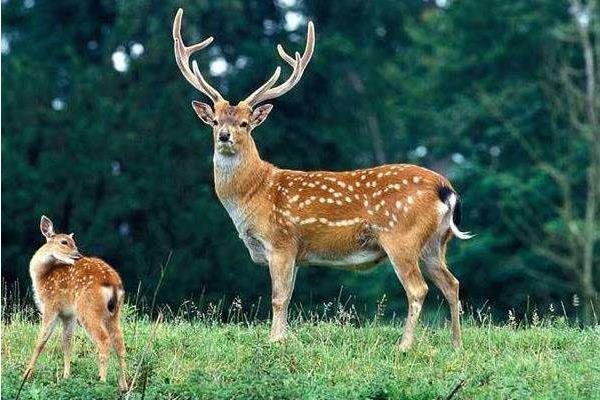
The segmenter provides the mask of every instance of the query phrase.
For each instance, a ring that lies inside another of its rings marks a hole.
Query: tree
[[[593,181],[582,166],[590,165],[592,142],[581,135],[595,135],[584,84],[585,56],[572,39],[582,40],[564,3],[553,0],[461,0],[437,7],[433,1],[241,1],[184,1],[180,3],[131,0],[124,2],[58,0],[10,1],[3,2],[2,107],[2,278],[28,284],[27,263],[41,239],[37,226],[40,213],[48,213],[59,228],[73,230],[84,252],[104,257],[121,271],[128,291],[135,294],[139,281],[149,294],[157,281],[159,266],[173,253],[158,301],[174,304],[203,294],[211,300],[239,295],[245,303],[269,292],[267,270],[254,266],[213,189],[210,134],[191,111],[190,101],[199,97],[180,75],[173,58],[171,27],[177,7],[185,8],[183,36],[190,43],[213,34],[216,42],[197,59],[200,67],[232,102],[245,96],[281,62],[274,47],[279,41],[292,52],[302,40],[308,18],[316,23],[317,44],[314,56],[298,87],[274,103],[275,109],[255,137],[263,158],[283,168],[343,170],[371,166],[383,161],[417,163],[448,175],[463,198],[464,228],[478,233],[476,238],[451,248],[450,263],[460,281],[463,301],[478,304],[488,301],[504,313],[507,308],[524,308],[528,300],[542,304],[583,292],[573,274],[566,274],[552,259],[540,255],[520,226],[535,227],[542,243],[562,257],[576,253],[581,269],[591,250],[592,280],[597,291],[598,242],[570,232],[563,214],[562,186],[546,171],[535,166],[515,131],[568,179],[575,225],[582,233],[597,230],[597,214],[586,222],[586,190]],[[341,285],[361,303],[372,305],[386,293],[392,309],[401,306],[403,295],[390,267],[363,274],[316,268],[301,269],[294,300],[315,304],[337,296]],[[593,59],[598,57],[597,20],[592,8],[589,31]],[[569,251],[567,237],[581,242]],[[212,74],[210,64],[219,63],[222,71]],[[578,126],[569,120],[575,114]]]
[[[566,286],[576,290],[583,298],[584,318],[591,320],[592,306],[597,305],[600,243],[600,127],[597,114],[600,107],[600,91],[597,86],[600,75],[598,67],[600,43],[598,36],[600,29],[596,0],[589,0],[586,5],[578,0],[569,0],[571,19],[553,31],[557,42],[553,50],[551,66],[544,77],[546,96],[551,107],[549,116],[552,120],[549,142],[541,142],[535,137],[530,138],[503,116],[502,106],[486,95],[482,95],[483,102],[515,139],[533,162],[536,168],[548,177],[557,190],[557,195],[549,199],[549,214],[542,215],[531,208],[531,201],[521,198],[517,204],[520,211],[505,220],[513,233],[536,254],[548,260],[559,270],[558,279]],[[557,281],[557,274],[536,274],[537,278]],[[558,157],[547,157],[549,147]],[[522,194],[529,195],[525,189]]]

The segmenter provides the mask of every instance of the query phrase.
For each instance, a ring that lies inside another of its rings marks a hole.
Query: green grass
[[[538,321],[533,326],[495,325],[486,320],[477,323],[470,317],[463,326],[464,349],[457,351],[451,347],[449,328],[420,326],[415,347],[404,355],[397,346],[402,330],[401,324],[364,322],[357,326],[341,324],[339,319],[292,323],[288,338],[283,344],[269,344],[268,339],[269,329],[266,323],[217,323],[209,318],[190,320],[175,317],[157,326],[153,343],[147,345],[154,324],[147,318],[136,318],[131,311],[124,322],[130,378],[136,366],[141,364],[138,384],[130,398],[283,399],[445,399],[460,380],[466,381],[452,399],[600,399],[600,327],[581,329],[567,325],[564,320]],[[71,378],[63,381],[59,327],[39,360],[35,377],[24,385],[21,399],[119,398],[116,387],[116,359],[111,359],[108,382],[102,385],[96,381],[96,350],[80,327],[75,337]],[[18,313],[2,325],[2,399],[14,398],[21,382],[20,377],[31,351],[38,325]],[[145,347],[149,348],[146,358],[142,357]]]

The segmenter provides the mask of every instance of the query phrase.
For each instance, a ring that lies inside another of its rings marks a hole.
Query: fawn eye
[[[242,121],[239,126],[243,128],[246,128],[248,126],[248,122],[246,121]]]
[[[60,243],[63,245],[68,245],[68,242],[66,240],[62,240]]]
[[[218,120],[214,119],[212,122],[213,126],[218,126],[219,124]]]

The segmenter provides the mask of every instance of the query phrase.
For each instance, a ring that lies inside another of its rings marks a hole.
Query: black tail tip
[[[447,203],[448,200],[451,194],[455,193],[454,190],[449,187],[445,185],[442,185],[438,187],[438,195],[441,201],[445,203]]]

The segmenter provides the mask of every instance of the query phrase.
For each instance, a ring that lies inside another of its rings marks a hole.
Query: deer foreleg
[[[295,253],[291,252],[274,252],[269,258],[269,267],[272,284],[272,305],[273,315],[270,339],[273,341],[278,341],[284,338],[287,325],[288,308],[293,291],[296,277],[297,269],[295,265]]]

